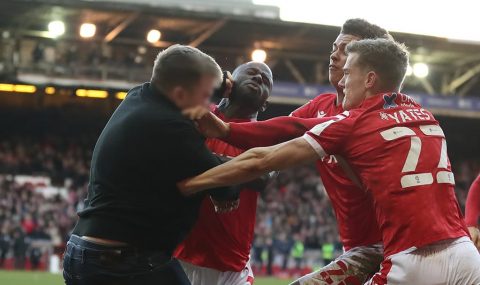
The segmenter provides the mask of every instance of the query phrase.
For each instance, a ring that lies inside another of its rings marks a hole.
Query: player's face
[[[339,82],[343,76],[343,66],[346,64],[347,56],[345,52],[345,48],[347,44],[353,41],[360,40],[360,38],[356,36],[352,35],[344,34],[339,34],[337,38],[333,44],[332,51],[330,55],[329,72],[329,81],[334,87],[338,87]]]
[[[358,60],[358,53],[350,53],[347,58],[345,65],[343,69],[344,74],[338,85],[341,89],[342,88],[345,95],[342,103],[345,110],[349,110],[359,106],[362,103],[366,96],[366,84],[368,73],[365,69],[357,64]]]
[[[210,98],[216,86],[216,80],[213,76],[209,76],[205,75],[192,88],[186,89],[182,87],[175,87],[173,91],[176,105],[181,109],[192,108],[190,107],[201,106],[209,107]]]
[[[245,105],[249,105],[256,110],[260,110],[265,107],[268,98],[272,90],[273,80],[272,72],[266,64],[257,62],[249,62],[239,67],[233,74],[234,82],[234,88],[229,98],[233,101],[242,101]]]

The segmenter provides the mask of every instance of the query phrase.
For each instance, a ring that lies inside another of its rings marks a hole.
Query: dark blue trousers
[[[64,269],[63,274],[66,285],[174,285],[190,285],[189,281],[178,261],[160,252],[142,252],[129,247],[112,247],[86,241],[73,234],[67,244],[67,248],[64,255]]]

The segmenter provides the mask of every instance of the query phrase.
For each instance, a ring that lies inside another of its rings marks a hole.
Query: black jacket
[[[182,116],[180,110],[162,94],[153,91],[148,82],[132,89],[111,117],[101,134],[94,149],[91,166],[88,194],[84,209],[78,213],[79,219],[73,233],[81,236],[86,235],[100,238],[123,241],[136,246],[164,251],[170,254],[184,238],[194,224],[203,196],[199,195],[192,198],[182,197],[175,184],[184,179],[198,174],[218,165],[220,161],[205,147],[204,139],[197,131],[193,123]],[[235,191],[229,188],[212,190],[216,193],[235,196]]]

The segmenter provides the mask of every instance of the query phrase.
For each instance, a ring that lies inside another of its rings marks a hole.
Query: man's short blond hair
[[[167,92],[177,86],[180,86],[190,90],[202,77],[206,75],[213,76],[219,86],[222,81],[222,71],[220,67],[213,58],[194,47],[176,44],[169,47],[158,54],[155,60],[151,79],[151,83],[157,88],[162,91]]]

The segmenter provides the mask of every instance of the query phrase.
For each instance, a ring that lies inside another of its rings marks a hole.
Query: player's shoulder
[[[337,95],[336,93],[321,93],[311,100],[310,103],[318,105],[328,105],[332,103],[336,103]]]
[[[294,111],[290,114],[291,116],[307,118],[313,117],[329,115],[325,110],[329,110],[331,106],[335,105],[337,96],[335,93],[323,93],[318,95],[314,98],[309,101],[305,104]]]
[[[344,124],[348,125],[352,127],[356,125],[360,120],[364,114],[365,113],[363,109],[357,108],[358,109],[346,110],[344,111],[335,116],[336,120],[342,120]]]
[[[359,110],[361,114],[357,115],[362,119],[357,120],[370,128],[386,128],[398,126],[413,126],[425,124],[439,124],[429,110],[426,110],[411,97],[407,95],[399,93],[392,93],[390,94],[382,94],[379,96],[373,97],[364,103]]]
[[[324,107],[329,106],[336,103],[337,95],[338,94],[332,93],[321,93],[306,103],[305,105],[308,105],[317,107],[324,106]]]

